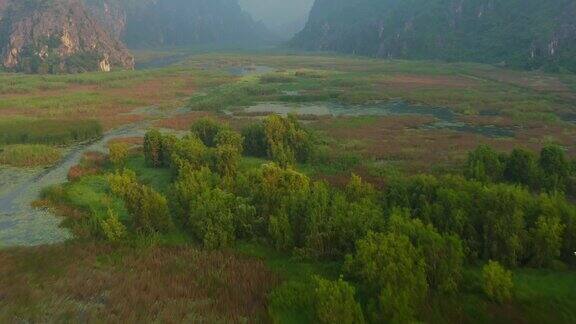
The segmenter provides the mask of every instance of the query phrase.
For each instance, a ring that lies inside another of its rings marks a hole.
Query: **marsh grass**
[[[100,137],[102,134],[102,128],[98,122],[94,120],[64,120],[42,119],[20,118],[5,118],[0,120],[0,143],[5,144],[27,144],[31,143],[48,144],[55,144],[59,145],[90,140]]]
[[[2,296],[0,303],[0,322],[84,322],[133,323],[156,322],[170,323],[193,322],[228,323],[267,322],[267,295],[279,280],[260,260],[227,252],[216,252],[202,251],[190,246],[175,247],[159,246],[140,248],[94,243],[75,243],[26,249],[0,250],[0,289]]]
[[[0,147],[0,164],[8,165],[16,167],[30,167],[49,166],[58,162],[61,157],[61,150],[57,148],[49,146],[36,144],[18,144],[14,145],[11,145]]]
[[[521,123],[533,121],[556,123],[558,119],[555,114],[571,111],[571,101],[565,89],[574,89],[574,78],[563,75],[549,75],[541,73],[527,73],[505,70],[481,64],[428,62],[424,61],[379,60],[343,56],[301,55],[254,55],[248,58],[240,54],[201,55],[190,60],[193,64],[199,64],[209,59],[224,64],[232,62],[271,66],[282,69],[282,71],[226,83],[209,91],[201,97],[193,97],[190,104],[194,109],[219,111],[238,106],[246,106],[265,101],[294,102],[308,102],[332,100],[345,104],[359,105],[374,101],[386,101],[399,98],[411,103],[450,108],[461,114],[474,115],[484,111],[497,111],[500,115],[508,116]],[[286,92],[297,92],[299,95],[285,95]]]

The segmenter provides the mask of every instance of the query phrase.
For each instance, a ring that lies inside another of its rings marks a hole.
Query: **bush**
[[[482,275],[483,279],[483,289],[488,298],[496,302],[501,303],[509,301],[512,297],[513,284],[511,272],[505,269],[496,261],[489,261],[488,264],[483,267]]]
[[[113,143],[109,145],[109,160],[115,167],[119,168],[125,165],[128,158],[129,153],[130,145],[126,143]]]
[[[107,218],[100,221],[101,228],[103,236],[109,241],[118,241],[126,235],[126,228],[121,222],[117,214],[113,210],[109,209],[108,210]]]
[[[329,324],[333,323],[354,324],[362,324],[365,322],[361,307],[355,300],[355,288],[341,278],[337,281],[331,281],[323,279],[319,277],[315,277],[315,311],[317,319],[317,323],[324,323]]]

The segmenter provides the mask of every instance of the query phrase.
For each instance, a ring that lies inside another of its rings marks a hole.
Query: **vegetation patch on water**
[[[17,167],[28,167],[49,166],[54,164],[60,160],[61,156],[61,150],[57,148],[49,146],[36,144],[17,144],[15,145],[8,145],[0,148],[0,164],[2,164]]]

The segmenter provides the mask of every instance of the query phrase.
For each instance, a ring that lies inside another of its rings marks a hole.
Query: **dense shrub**
[[[414,320],[417,312],[424,303],[428,290],[428,286],[426,278],[426,264],[407,236],[391,233],[387,234],[379,233],[370,233],[367,237],[357,242],[357,250],[355,254],[347,257],[345,266],[349,273],[360,281],[367,289],[372,297],[372,321],[379,322],[406,323]]]
[[[296,162],[307,162],[311,155],[312,145],[310,135],[307,131],[303,129],[294,116],[290,116],[286,118],[276,115],[269,115],[264,122],[264,127],[268,149],[268,153],[269,157],[283,167],[294,164]]]
[[[512,292],[514,285],[512,279],[512,273],[504,268],[496,261],[489,261],[489,263],[483,267],[482,273],[483,283],[483,289],[488,298],[496,302],[501,303],[509,301],[512,297]]]
[[[130,145],[126,143],[113,143],[109,145],[109,159],[112,164],[116,167],[123,167],[125,164],[127,160],[129,153]]]
[[[237,237],[242,238],[251,238],[254,234],[254,228],[256,220],[256,209],[244,199],[222,189],[221,177],[205,166],[199,170],[194,170],[186,167],[180,174],[172,189],[172,201],[174,209],[184,225],[188,228],[205,247],[213,249],[231,245]]]
[[[211,147],[215,147],[217,143],[216,139],[219,133],[228,128],[214,119],[209,117],[205,117],[198,120],[191,125],[191,130],[192,134],[199,138],[206,146]]]
[[[112,242],[117,241],[124,237],[126,234],[126,228],[119,219],[118,215],[111,209],[108,209],[108,213],[105,219],[100,220],[100,224],[103,236],[107,240]]]
[[[122,198],[128,211],[132,217],[133,224],[136,231],[144,234],[159,233],[164,233],[171,230],[173,226],[166,198],[149,187],[139,184],[134,173],[130,171],[125,171],[108,176],[108,179],[112,192]]]
[[[504,154],[499,154],[490,147],[485,145],[481,145],[475,150],[469,153],[468,160],[464,170],[464,173],[467,178],[484,182],[496,182],[505,181],[523,185],[535,190],[544,190],[550,192],[558,191],[571,193],[575,192],[571,189],[571,177],[576,175],[576,171],[572,168],[564,150],[560,147],[556,145],[550,145],[546,146],[542,149],[538,158],[534,153],[523,149],[516,149],[508,156]]]
[[[419,219],[411,219],[409,214],[396,210],[390,218],[388,227],[390,232],[407,236],[423,257],[426,263],[426,274],[429,287],[435,291],[443,293],[453,293],[457,292],[461,280],[464,260],[464,254],[462,243],[458,237],[454,235],[441,235],[430,225],[424,225]]]

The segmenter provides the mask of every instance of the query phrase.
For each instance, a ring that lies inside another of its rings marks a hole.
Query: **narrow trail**
[[[140,136],[144,135],[148,127],[158,120],[187,112],[187,109],[177,109],[170,112],[160,112],[155,108],[140,108],[155,118],[125,125],[104,134],[101,138],[94,142],[85,144],[81,144],[71,148],[58,164],[48,169],[32,170],[5,167],[0,169],[0,247],[15,246],[32,246],[62,242],[72,236],[67,229],[60,227],[61,219],[45,209],[31,207],[32,203],[39,198],[44,188],[67,182],[67,176],[70,169],[79,163],[86,152],[96,152],[107,153],[106,143],[113,139]]]

